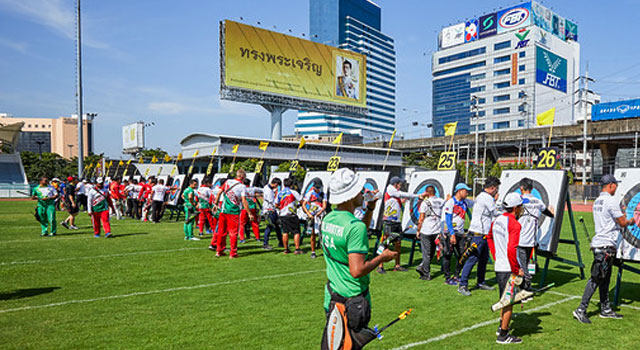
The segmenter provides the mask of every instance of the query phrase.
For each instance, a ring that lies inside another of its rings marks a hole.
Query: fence
[[[31,189],[30,185],[26,184],[0,184],[0,198],[29,198],[30,191]]]

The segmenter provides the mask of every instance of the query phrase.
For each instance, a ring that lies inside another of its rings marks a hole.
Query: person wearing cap
[[[518,276],[524,276],[524,268],[519,264],[518,259],[517,249],[520,237],[521,224],[516,220],[522,212],[522,199],[518,193],[510,193],[506,195],[503,204],[506,211],[491,224],[487,239],[488,246],[494,259],[494,267],[499,290],[499,298],[503,297],[504,291],[513,275]],[[501,308],[500,326],[497,333],[497,338],[496,342],[501,344],[514,343],[521,343],[522,339],[509,334],[509,325],[512,314],[512,305]]]
[[[423,199],[427,196],[425,193],[419,195],[406,192],[400,190],[405,182],[402,178],[396,176],[396,177],[391,178],[390,183],[387,187],[384,196],[384,207],[383,222],[384,240],[392,233],[402,235],[403,232],[401,223],[403,203],[408,199],[412,199],[416,198]],[[400,265],[400,255],[401,241],[397,240],[395,243],[395,249],[398,253],[396,258],[394,271],[406,271],[408,270]],[[379,273],[384,274],[386,272],[382,264],[381,264],[377,270]]]
[[[73,229],[75,230],[79,228],[75,224],[75,219],[79,212],[79,208],[75,196],[75,190],[78,182],[76,178],[70,176],[67,178],[68,182],[65,188],[65,207],[69,215],[65,220],[61,222],[62,226],[68,229]]]
[[[32,191],[32,199],[37,201],[37,206],[36,210],[39,217],[39,221],[41,225],[41,235],[42,237],[46,236],[50,229],[50,236],[55,236],[57,231],[56,222],[56,218],[55,201],[59,195],[56,189],[50,185],[47,177],[41,177],[38,186],[34,187]]]
[[[54,202],[54,206],[56,210],[64,210],[60,208],[62,204],[61,202],[63,191],[62,193],[63,189],[61,186],[61,182],[59,178],[55,177],[50,181],[50,186],[51,186],[57,191],[58,195]]]
[[[442,268],[445,278],[446,285],[458,285],[462,265],[459,259],[456,259],[456,265],[454,275],[451,275],[451,261],[454,251],[458,258],[463,254],[467,236],[464,229],[466,215],[473,203],[467,198],[472,188],[463,183],[459,183],[455,186],[453,197],[448,199],[443,206],[444,222],[444,239],[449,241],[452,248],[442,256]]]
[[[593,214],[595,229],[595,234],[591,242],[591,248],[594,255],[594,259],[591,270],[591,276],[588,281],[580,304],[577,309],[573,311],[573,315],[579,322],[587,324],[591,323],[587,314],[587,309],[591,298],[597,289],[599,289],[600,299],[600,318],[622,319],[622,315],[615,312],[611,307],[609,299],[609,287],[613,260],[616,256],[616,247],[621,234],[621,229],[633,223],[633,218],[627,219],[623,213],[618,200],[614,196],[618,186],[618,181],[613,175],[607,174],[601,178],[602,191],[593,206]]]
[[[431,280],[430,265],[431,260],[435,253],[436,249],[436,238],[442,231],[441,219],[442,215],[442,208],[445,200],[436,196],[435,187],[432,185],[428,185],[425,190],[426,198],[420,203],[419,210],[419,217],[416,236],[420,239],[422,254],[422,261],[415,270],[420,274],[420,279],[429,281]]]
[[[376,201],[370,201],[363,220],[358,220],[353,214],[356,208],[363,204],[363,190],[366,179],[346,168],[340,168],[331,175],[329,187],[330,194],[329,201],[330,205],[336,205],[335,209],[324,217],[321,227],[321,243],[326,264],[326,273],[328,280],[325,286],[324,299],[324,308],[327,318],[327,322],[336,302],[344,303],[348,299],[354,302],[358,301],[365,314],[370,315],[371,304],[370,281],[369,274],[380,264],[394,259],[398,253],[387,249],[383,250],[381,254],[369,260],[369,243],[367,233],[367,228],[371,220]],[[361,321],[362,326],[366,328],[370,319]],[[323,332],[323,344],[326,344],[327,333]]]
[[[536,238],[539,228],[539,219],[542,214],[554,218],[553,207],[547,207],[543,201],[537,198],[532,194],[533,186],[533,181],[525,177],[519,183],[523,201],[523,206],[522,214],[518,220],[522,227],[518,248],[518,257],[520,265],[524,271],[524,283],[523,288],[526,290],[531,290],[531,283],[532,277],[528,268],[530,258],[536,242]]]
[[[309,191],[304,196],[301,202],[301,207],[305,214],[308,221],[308,230],[310,233],[311,259],[316,259],[316,238],[320,231],[320,226],[327,207],[327,203],[324,192],[322,190],[322,182],[317,181]]]
[[[157,183],[156,177],[151,176],[147,182],[143,184],[143,188],[140,194],[141,205],[142,211],[142,216],[141,221],[146,222],[148,221],[148,215],[151,208],[153,202],[152,199],[153,188]]]
[[[89,190],[87,198],[88,204],[87,211],[92,220],[92,222],[94,233],[94,237],[99,238],[101,231],[101,222],[105,232],[105,238],[112,237],[111,232],[109,213],[109,191],[104,188],[104,179],[100,177],[96,179],[96,184]]]
[[[478,195],[475,201],[474,205],[472,218],[469,227],[469,234],[471,235],[470,250],[474,245],[478,248],[472,250],[468,258],[464,264],[458,288],[458,292],[465,296],[470,296],[471,294],[468,288],[468,281],[472,270],[476,263],[478,263],[477,274],[477,288],[483,290],[494,290],[495,288],[485,284],[485,278],[486,270],[489,254],[487,246],[486,237],[489,232],[493,220],[501,214],[497,209],[495,201],[498,195],[498,188],[500,184],[500,180],[492,175],[486,178],[483,192]]]
[[[276,200],[276,206],[282,230],[284,250],[283,253],[286,254],[290,253],[288,245],[290,235],[293,235],[295,249],[294,254],[298,255],[304,253],[300,248],[301,241],[300,238],[300,222],[297,214],[297,210],[301,197],[299,193],[291,188],[293,184],[292,178],[288,178],[283,181],[283,188],[278,193]]]

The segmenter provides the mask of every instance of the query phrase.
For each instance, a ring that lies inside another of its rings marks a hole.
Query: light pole
[[[431,123],[427,123],[423,122],[413,121],[412,124],[412,126],[417,127],[421,127],[430,128],[434,125]],[[420,131],[421,138],[424,138],[424,134],[423,131],[425,130],[421,128]]]
[[[78,122],[77,126],[78,130],[78,146],[79,150],[78,163],[78,177],[82,177],[83,165],[83,155],[84,151],[83,140],[83,110],[82,87],[82,69],[81,38],[81,0],[77,0],[77,21],[76,19],[77,26],[76,49],[77,53],[76,62],[77,79],[76,84],[77,89],[76,93],[77,101],[77,114]]]
[[[38,143],[39,149],[39,153],[41,156],[42,152],[42,145],[46,142],[42,141],[36,141],[37,145]]]

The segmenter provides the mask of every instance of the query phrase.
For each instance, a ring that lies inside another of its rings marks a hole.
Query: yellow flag
[[[123,166],[124,164],[124,163],[121,159],[118,164],[118,166]]]
[[[182,158],[182,153],[179,153],[177,157],[177,161],[181,161],[183,157]]]
[[[459,122],[455,121],[457,122],[449,123],[445,124],[444,127],[445,132],[445,136],[454,136],[457,128],[457,123]]]
[[[269,142],[267,142],[261,141],[259,147],[260,150],[265,151],[266,151],[269,144]]]
[[[303,137],[301,137],[300,142],[298,149],[301,149],[306,143],[306,139]]]
[[[129,159],[126,163],[128,166],[132,161],[132,159]]]
[[[232,152],[233,154],[237,153],[239,146],[239,144],[237,144],[232,147]]]
[[[211,155],[214,156],[215,156],[215,155],[217,152],[217,147],[218,146],[214,147],[212,152]]]
[[[167,153],[164,157],[164,161],[166,162],[170,162],[171,160],[171,158]]]
[[[396,131],[395,128],[391,136],[389,142],[389,146],[387,147],[391,148],[397,129]]]
[[[113,160],[111,160],[108,165],[108,169],[109,168],[112,166],[113,162]]]
[[[341,140],[342,140],[343,133],[341,133],[338,135],[339,136],[335,138],[332,143],[335,144],[339,144],[337,145],[341,144]]]
[[[89,165],[89,169],[93,168],[94,164],[93,166],[93,163],[90,163]]]
[[[151,160],[152,163],[156,163],[158,160],[156,156],[154,155]]]
[[[199,150],[196,150],[194,154],[193,155],[194,158],[198,156],[199,152]]]
[[[550,109],[537,115],[536,120],[536,122],[538,126],[552,125],[554,124],[555,111],[555,107],[554,107]]]
[[[143,157],[139,157],[138,162],[139,160],[139,164],[143,164],[144,162]]]

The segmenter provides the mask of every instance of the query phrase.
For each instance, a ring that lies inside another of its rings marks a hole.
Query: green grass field
[[[70,231],[60,227],[58,237],[39,237],[39,227],[32,215],[33,202],[0,202],[0,348],[5,349],[285,349],[318,349],[324,323],[323,290],[326,279],[323,259],[310,260],[309,255],[282,255],[279,249],[266,253],[255,240],[240,246],[240,259],[216,258],[207,248],[209,241],[187,242],[183,240],[182,223],[166,222],[157,225],[129,220],[112,222],[115,239],[93,239],[87,214],[80,214],[79,231]],[[445,285],[439,269],[432,281],[421,281],[412,267],[407,273],[373,274],[371,287],[373,302],[372,324],[386,324],[407,308],[414,308],[411,315],[387,331],[383,340],[372,342],[366,349],[393,349],[418,343],[414,349],[483,349],[494,348],[498,314],[490,312],[490,307],[498,298],[497,292],[475,291],[469,299],[458,295],[455,287]],[[594,349],[598,348],[635,349],[640,343],[640,276],[625,271],[622,295],[624,320],[604,320],[597,317],[595,301],[589,309],[593,324],[583,325],[572,319],[571,312],[577,305],[585,284],[579,277],[577,268],[552,262],[548,280],[557,286],[527,305],[514,319],[514,333],[524,339],[523,349]],[[589,268],[592,260],[584,234],[579,228],[583,257]],[[559,254],[571,260],[576,256],[573,246],[560,245]],[[407,262],[410,243],[405,241],[402,261]],[[591,213],[577,213],[584,216],[593,234]],[[563,237],[570,238],[569,224],[565,217]],[[59,212],[58,221],[67,216]]]

